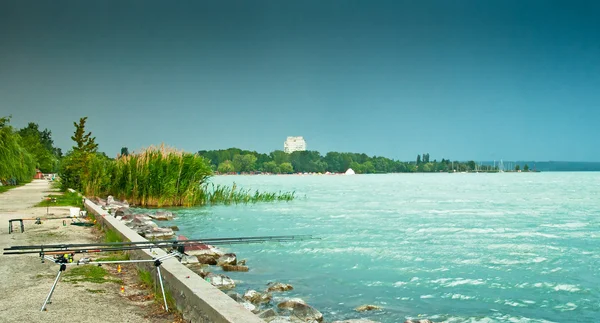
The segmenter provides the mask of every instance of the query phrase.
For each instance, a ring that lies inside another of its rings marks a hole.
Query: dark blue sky
[[[123,145],[132,150],[162,142],[189,151],[235,147],[266,152],[282,148],[286,136],[304,135],[310,150],[363,152],[411,161],[418,153],[429,152],[432,158],[491,160],[563,160],[600,161],[600,1],[365,1],[49,1],[3,0],[0,9],[0,115],[13,114],[13,125],[21,127],[31,120],[53,131],[55,142],[65,150],[72,146],[73,121],[88,115],[88,128],[97,138],[101,150],[114,157]]]

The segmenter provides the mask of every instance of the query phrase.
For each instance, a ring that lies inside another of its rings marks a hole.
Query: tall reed
[[[264,193],[238,189],[235,184],[231,187],[216,185],[207,182],[212,173],[209,161],[197,154],[188,153],[161,145],[160,147],[149,147],[140,153],[120,156],[115,160],[97,158],[89,163],[89,174],[84,177],[84,189],[87,195],[112,195],[116,198],[127,201],[133,205],[158,207],[169,206],[188,206],[212,204],[251,203],[262,201],[292,200],[295,193]]]

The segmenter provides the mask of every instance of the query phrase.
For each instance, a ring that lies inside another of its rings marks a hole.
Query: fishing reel
[[[73,261],[74,253],[69,253],[71,254],[65,253],[67,254],[63,254],[55,255],[54,258],[54,262],[60,264],[72,263]]]

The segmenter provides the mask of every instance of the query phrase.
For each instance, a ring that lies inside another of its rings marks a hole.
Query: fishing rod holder
[[[174,250],[167,254],[159,257],[146,260],[128,260],[106,261],[92,261],[87,257],[75,262],[73,260],[73,254],[71,253],[60,254],[54,257],[46,255],[42,252],[40,252],[43,263],[45,259],[59,265],[59,270],[55,280],[42,306],[41,311],[46,311],[46,306],[51,303],[51,298],[63,272],[65,272],[67,265],[91,265],[95,264],[101,266],[104,264],[138,263],[151,263],[156,267],[158,279],[160,285],[166,313],[169,311],[165,292],[163,280],[160,268],[165,260],[176,257],[182,257],[183,254],[175,250]]]

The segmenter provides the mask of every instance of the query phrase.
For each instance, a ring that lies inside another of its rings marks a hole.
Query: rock
[[[238,261],[238,265],[242,265],[242,266],[246,265],[246,260],[245,259],[243,260]]]
[[[379,323],[378,321],[374,321],[366,319],[349,319],[351,320],[335,321],[331,323]]]
[[[157,214],[150,214],[149,217],[155,220],[162,221],[168,221],[173,219],[173,215],[172,212],[166,211],[159,211],[155,213]]]
[[[380,310],[381,308],[381,307],[374,305],[364,304],[366,305],[362,305],[355,308],[355,310],[359,312],[375,310]]]
[[[217,264],[220,265],[237,265],[237,258],[235,254],[233,253],[227,253],[223,255],[217,260]]]
[[[199,262],[196,256],[184,255],[183,255],[180,262],[183,264],[198,264]]]
[[[210,273],[204,278],[214,286],[218,288],[228,289],[235,288],[235,282],[229,277],[225,275],[221,274],[218,274]]]
[[[273,319],[277,317],[277,314],[275,310],[271,309],[267,309],[257,314],[258,317],[266,321],[269,319]]]
[[[179,230],[178,226],[170,226],[170,228],[174,231],[179,231]]]
[[[267,303],[271,301],[272,297],[272,295],[268,293],[262,294],[261,293],[254,290],[249,290],[244,294],[243,298],[253,303],[258,305],[262,303]]]
[[[301,299],[296,298],[292,298],[278,304],[277,308],[291,310],[293,316],[298,318],[304,321],[314,321],[321,322],[323,319],[323,315],[319,311],[307,304]]]
[[[267,292],[281,292],[286,291],[293,290],[293,286],[289,285],[290,284],[285,284],[277,282],[275,283],[269,283],[268,285]]]
[[[292,310],[294,306],[294,305],[299,303],[301,304],[305,304],[307,303],[303,300],[299,298],[290,298],[285,301],[281,302],[277,305],[278,308],[283,309],[287,309]]]
[[[213,265],[217,265],[217,262],[218,256],[214,255],[202,254],[200,255],[196,255],[197,260],[198,258],[199,263],[204,264]]]
[[[231,265],[224,264],[220,267],[225,271],[235,271],[246,272],[250,269],[247,266]]]
[[[230,292],[226,294],[231,297],[233,299],[238,303],[240,304],[250,311],[254,312],[255,311],[257,310],[256,306],[248,301],[244,298],[238,293],[234,292]]]
[[[117,209],[114,211],[115,216],[120,216],[124,218],[128,218],[129,216],[133,214],[133,212],[127,207],[121,207]]]

